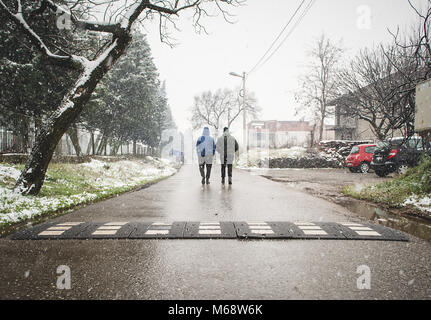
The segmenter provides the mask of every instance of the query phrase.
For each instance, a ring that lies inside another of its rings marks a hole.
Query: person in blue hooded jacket
[[[202,136],[198,138],[196,145],[196,149],[198,157],[199,164],[199,168],[202,179],[202,184],[210,184],[209,180],[210,178],[214,155],[215,155],[216,146],[214,140],[210,135],[210,131],[208,127],[204,127]],[[206,175],[205,172],[205,166],[206,168]]]

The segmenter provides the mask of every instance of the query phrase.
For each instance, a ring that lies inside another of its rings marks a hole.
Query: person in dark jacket
[[[204,127],[202,136],[198,138],[196,145],[196,149],[198,157],[199,164],[199,168],[202,179],[202,184],[210,184],[209,180],[210,178],[212,165],[216,147],[215,144],[214,139],[210,136],[210,132],[208,127]],[[206,167],[206,175],[205,172],[205,165]]]
[[[229,134],[229,129],[225,126],[223,135],[217,140],[216,149],[220,155],[222,184],[225,184],[226,170],[226,166],[228,170],[228,181],[231,186],[232,183],[232,170],[235,154],[238,158],[238,153],[239,147],[238,143],[234,137]]]

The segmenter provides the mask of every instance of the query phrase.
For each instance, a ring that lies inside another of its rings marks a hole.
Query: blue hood
[[[202,135],[205,136],[209,136],[210,135],[210,131],[208,127],[204,127]]]

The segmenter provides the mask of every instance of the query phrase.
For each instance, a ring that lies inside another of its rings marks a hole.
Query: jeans
[[[228,177],[232,177],[232,169],[233,165],[231,164],[221,164],[221,177],[224,178],[225,178],[226,174],[226,165],[228,169]]]
[[[202,163],[204,164],[199,165],[199,168],[202,179],[203,178],[209,179],[210,177],[212,166],[212,164],[208,164]],[[205,173],[205,165],[206,167],[207,172],[206,170],[206,176]]]

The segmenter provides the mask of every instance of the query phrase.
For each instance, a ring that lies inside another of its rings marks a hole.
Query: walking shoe
[[[229,177],[228,179],[229,185],[232,185],[232,177]]]
[[[205,183],[205,178],[202,178],[202,182],[201,180],[203,186]]]
[[[225,182],[225,178],[223,176],[221,182],[224,186]]]
[[[209,185],[210,183],[209,179],[207,177],[206,182],[206,184]]]

